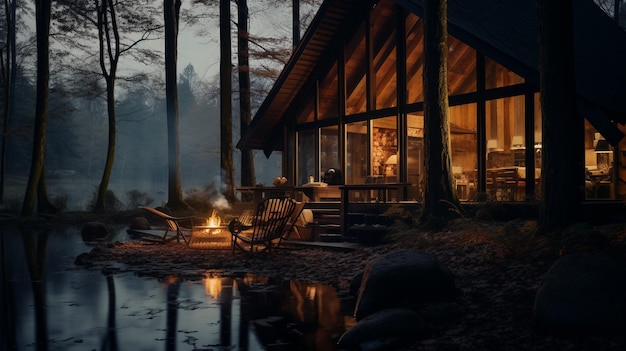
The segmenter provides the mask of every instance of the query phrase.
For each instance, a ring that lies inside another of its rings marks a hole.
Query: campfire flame
[[[212,212],[212,216],[207,219],[207,226],[212,228],[216,228],[220,226],[221,221],[219,215],[218,217],[215,208]]]

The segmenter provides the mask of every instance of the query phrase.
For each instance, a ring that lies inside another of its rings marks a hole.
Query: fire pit
[[[213,209],[211,217],[207,218],[204,225],[194,226],[192,228],[192,236],[188,247],[199,249],[230,249],[232,246],[232,241],[230,233],[226,230],[227,226],[221,224],[221,219]]]

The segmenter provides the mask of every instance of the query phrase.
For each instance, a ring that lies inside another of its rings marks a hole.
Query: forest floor
[[[532,316],[535,296],[545,274],[558,258],[567,253],[600,249],[626,261],[626,223],[616,223],[593,227],[612,243],[602,248],[596,247],[585,238],[544,237],[533,234],[536,222],[531,220],[516,220],[504,222],[460,219],[449,222],[442,230],[426,232],[399,220],[393,225],[383,244],[375,246],[364,246],[348,252],[311,248],[282,248],[265,255],[248,256],[238,253],[233,256],[230,250],[202,250],[192,249],[180,243],[152,244],[141,240],[98,246],[89,253],[78,258],[76,262],[92,268],[115,271],[132,271],[137,274],[158,277],[176,274],[185,279],[200,279],[209,271],[225,274],[247,273],[327,284],[335,287],[340,296],[347,296],[352,278],[363,270],[367,262],[399,249],[417,249],[432,253],[454,273],[457,287],[462,292],[454,303],[458,318],[437,324],[428,338],[401,350],[626,350],[626,338],[566,338],[538,333],[533,327]],[[129,223],[137,212],[115,214],[105,218],[89,215],[81,217],[82,221],[95,220],[119,224]],[[77,218],[65,218],[70,222],[77,223]]]

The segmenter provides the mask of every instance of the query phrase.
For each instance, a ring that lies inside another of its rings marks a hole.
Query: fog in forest
[[[53,203],[65,210],[90,210],[103,173],[108,139],[108,125],[105,101],[101,98],[78,98],[71,95],[63,84],[51,84],[45,169],[48,192]],[[114,166],[108,188],[119,202],[115,207],[121,209],[144,205],[158,206],[167,199],[168,162],[167,149],[167,126],[164,97],[153,93],[151,89],[141,88],[128,90],[117,101],[117,135]],[[214,98],[200,97],[188,83],[191,79],[182,79],[179,83],[179,122],[181,177],[184,192],[220,188],[220,121],[219,102],[215,93]],[[34,88],[27,79],[18,79],[19,92],[16,117],[11,119],[9,129],[13,132],[8,140],[7,171],[5,198],[5,208],[18,210],[21,205],[28,177],[32,148],[32,120],[34,113],[35,97]],[[268,160],[261,151],[255,151],[255,160],[257,183],[271,184],[272,179],[280,172],[281,156],[275,152]],[[236,110],[233,114],[233,146],[239,139],[239,115]],[[234,147],[235,172],[236,184],[240,184],[240,151]]]
[[[59,27],[59,20],[53,13],[51,43],[49,107],[46,140],[45,180],[50,199],[62,211],[90,211],[104,173],[109,133],[104,82],[97,61],[97,45],[74,47],[72,40],[88,40]],[[138,205],[158,206],[167,199],[168,161],[162,33],[156,31],[135,47],[157,57],[154,61],[140,59],[142,54],[130,54],[121,58],[116,88],[116,148],[111,178],[107,188],[110,192],[107,208],[113,201],[116,209],[134,208]],[[196,191],[220,192],[220,119],[218,70],[219,62],[219,44],[217,26],[219,18],[216,6],[198,7],[184,1],[178,52],[178,69],[179,131],[182,186],[184,195]],[[35,104],[35,68],[34,7],[28,3],[19,3],[17,13],[17,71],[13,73],[14,85],[9,89],[12,101],[5,130],[7,152],[4,188],[4,209],[17,212],[21,207],[31,166]],[[269,40],[263,46],[289,56],[291,48],[291,1],[275,8],[276,1],[261,0],[250,2],[250,32],[257,42],[262,38]],[[252,97],[252,116],[261,104],[284,62],[267,58],[250,58]],[[240,139],[236,32],[233,27],[232,47],[233,57],[232,119],[234,172],[235,184],[240,185],[240,151],[234,147]],[[273,178],[281,175],[281,154],[273,153],[269,159],[259,150],[254,150],[256,183],[271,184]],[[301,1],[302,33],[310,21],[321,1]],[[124,46],[141,37],[136,33],[123,33]],[[0,26],[0,47],[4,47],[6,32],[5,26]],[[162,12],[156,4],[155,20],[161,20]],[[97,32],[92,28],[79,34],[92,36]],[[236,19],[237,11],[233,6],[231,16]],[[196,14],[198,21],[187,21]],[[0,85],[0,92],[4,93],[4,85]],[[1,4],[3,14],[7,5]]]

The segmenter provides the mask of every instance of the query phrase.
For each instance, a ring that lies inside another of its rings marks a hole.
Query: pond
[[[0,295],[2,299],[0,349],[15,350],[308,350],[329,351],[336,350],[336,341],[347,329],[351,319],[344,302],[337,296],[335,289],[329,286],[298,281],[286,281],[244,274],[233,276],[210,274],[198,281],[186,281],[173,276],[163,280],[138,276],[131,273],[106,274],[98,270],[89,270],[74,264],[75,258],[92,247],[81,240],[80,228],[71,227],[60,230],[41,232],[21,231],[11,226],[0,229],[2,263]],[[129,240],[123,227],[108,240],[123,241]]]

